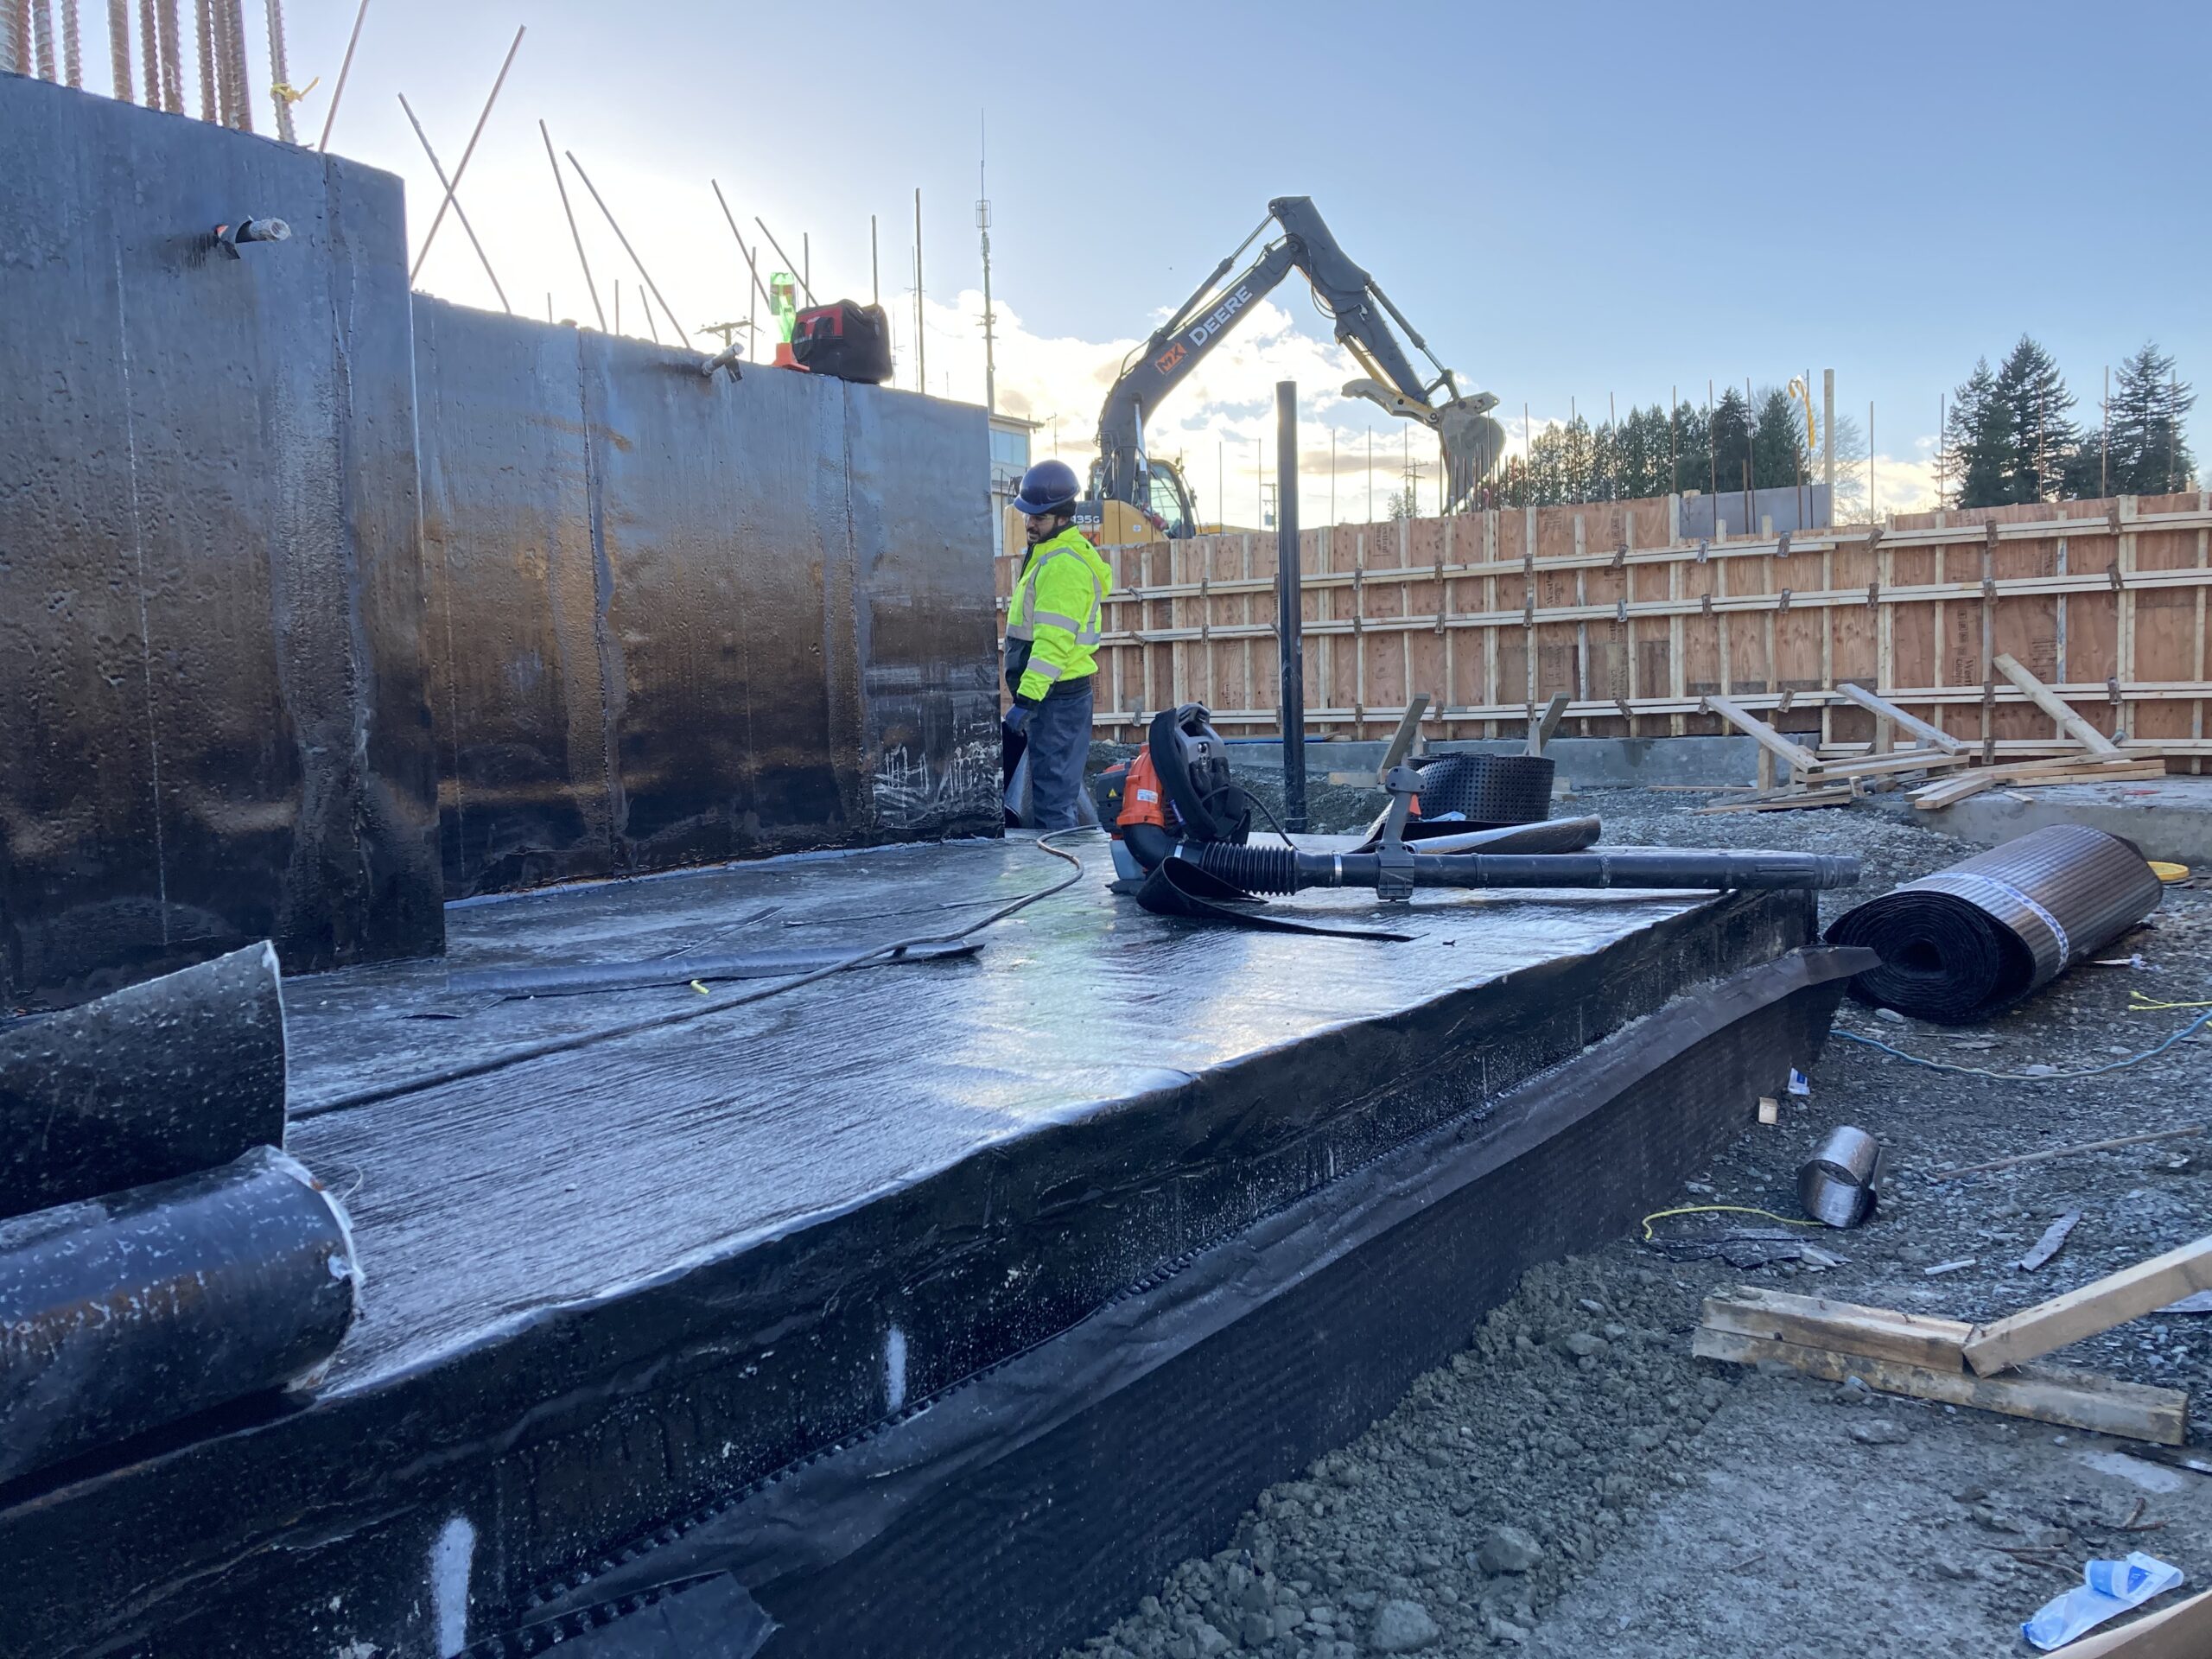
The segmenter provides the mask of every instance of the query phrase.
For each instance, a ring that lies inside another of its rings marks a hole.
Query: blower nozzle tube
[[[1626,849],[1544,854],[1457,854],[1419,856],[1414,862],[1412,880],[1416,887],[1602,888],[1714,890],[1843,887],[1856,884],[1861,869],[1856,858],[1783,852],[1675,850],[1664,849]],[[1183,849],[1202,869],[1249,893],[1287,894],[1310,887],[1374,887],[1381,878],[1381,855],[1374,853],[1315,853],[1278,848],[1209,843]]]

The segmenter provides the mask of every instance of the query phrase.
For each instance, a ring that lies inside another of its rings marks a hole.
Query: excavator
[[[1308,278],[1318,308],[1333,321],[1335,335],[1368,373],[1344,386],[1344,396],[1365,397],[1395,416],[1416,420],[1439,433],[1446,460],[1446,512],[1467,503],[1503,454],[1504,433],[1491,412],[1498,400],[1488,391],[1462,396],[1455,378],[1367,272],[1345,254],[1308,197],[1274,198],[1262,221],[1125,362],[1103,406],[1089,494],[1077,506],[1077,524],[1101,545],[1195,535],[1200,525],[1189,487],[1173,462],[1146,454],[1142,423],[1256,303],[1296,269]],[[1437,372],[1435,379],[1425,381],[1390,327],[1392,321]],[[1272,226],[1280,231],[1243,273],[1230,278],[1231,268]]]

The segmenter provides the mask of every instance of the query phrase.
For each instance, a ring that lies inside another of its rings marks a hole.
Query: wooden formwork
[[[1300,536],[1307,729],[1313,734],[1385,736],[1413,692],[1430,693],[1430,738],[1510,738],[1554,692],[1570,696],[1570,734],[1651,736],[1726,730],[1701,700],[1723,696],[1777,727],[1844,750],[1872,741],[1873,717],[1835,692],[1839,683],[1859,683],[1993,755],[2063,747],[2049,718],[1995,668],[2008,653],[2103,730],[2190,756],[2212,753],[2207,733],[2206,589],[2212,587],[2212,494],[2192,493],[1897,516],[1887,524],[1700,541],[1681,538],[1678,498],[1490,512],[1308,531]],[[1278,729],[1273,533],[1234,533],[1106,550],[1116,575],[1102,642],[1096,704],[1099,728],[1128,737],[1160,707],[1198,699],[1236,734],[1271,734]],[[1017,566],[1018,553],[998,573],[1001,603]]]

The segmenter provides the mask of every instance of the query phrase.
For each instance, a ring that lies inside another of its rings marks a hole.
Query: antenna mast
[[[986,350],[986,411],[995,414],[995,315],[991,295],[990,240],[991,207],[987,189],[987,118],[979,115],[979,197],[976,203],[976,220],[981,242],[983,302],[982,323]]]

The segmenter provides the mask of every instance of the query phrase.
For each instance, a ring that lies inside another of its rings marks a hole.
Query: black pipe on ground
[[[1855,858],[1782,852],[1686,851],[1662,849],[1610,849],[1580,852],[1462,854],[1416,856],[1412,877],[1416,887],[1605,888],[1716,890],[1841,887],[1857,883],[1860,866]],[[1197,849],[1198,868],[1249,893],[1291,893],[1309,887],[1375,887],[1381,874],[1381,855],[1371,853],[1311,853],[1287,849],[1210,843]]]
[[[0,1482],[245,1396],[308,1381],[337,1348],[353,1319],[359,1276],[346,1211],[292,1157],[266,1147],[255,1148],[227,1166],[0,1222]]]
[[[254,1146],[283,1144],[286,1121],[285,1036],[277,962],[271,946],[264,943],[131,987],[79,1007],[0,1027],[0,1218],[226,1165]]]

